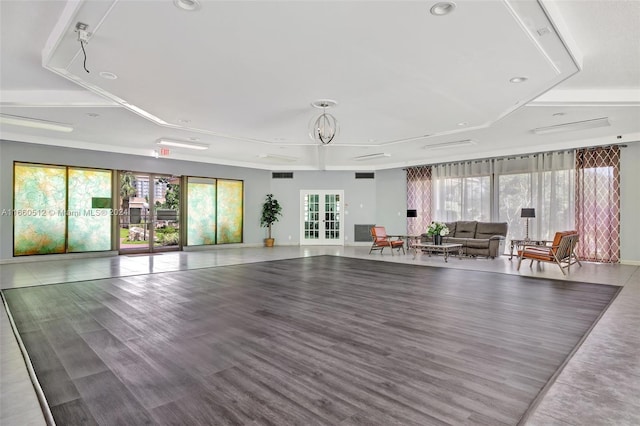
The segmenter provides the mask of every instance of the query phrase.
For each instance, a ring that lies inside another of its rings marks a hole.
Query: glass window
[[[216,179],[189,177],[187,187],[187,203],[188,207],[187,228],[187,245],[209,245],[216,244]]]
[[[68,172],[68,186],[69,190],[68,209],[68,252],[106,251],[111,249],[111,204],[110,199],[111,195],[112,175],[111,171],[70,168]],[[97,199],[101,199],[98,205],[104,205],[104,198],[109,200],[107,208],[95,208]]]
[[[217,244],[230,243],[241,243],[243,235],[243,181],[227,180],[218,179],[217,184]]]
[[[66,167],[32,164],[25,164],[15,163],[14,170],[14,256],[41,254],[64,253],[66,249],[66,198],[67,194],[66,175]]]
[[[74,168],[62,166],[36,164],[14,163],[14,256],[72,252],[105,251],[111,249],[111,171]]]

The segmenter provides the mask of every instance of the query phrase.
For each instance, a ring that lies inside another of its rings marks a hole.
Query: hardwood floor
[[[517,424],[536,396],[616,294],[620,287],[532,278],[495,273],[407,265],[333,256],[319,256],[267,262],[7,290],[3,291],[57,424],[207,424],[344,425]]]

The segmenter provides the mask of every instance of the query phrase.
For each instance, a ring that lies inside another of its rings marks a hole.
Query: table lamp
[[[527,222],[526,223],[526,234],[525,241],[529,241],[530,240],[529,235],[529,219],[531,218],[535,218],[535,209],[533,208],[522,208],[521,211],[521,218],[526,218]]]

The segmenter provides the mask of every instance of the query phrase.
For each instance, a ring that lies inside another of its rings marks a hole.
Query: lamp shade
[[[417,210],[415,209],[408,209],[407,212],[407,217],[409,217],[413,218],[417,217]]]
[[[535,218],[535,209],[533,208],[522,208],[521,211],[521,218]]]

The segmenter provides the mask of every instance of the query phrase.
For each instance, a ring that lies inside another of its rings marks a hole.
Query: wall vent
[[[371,233],[370,229],[376,225],[374,224],[354,224],[354,242],[371,242],[372,240]]]
[[[375,173],[373,172],[356,172],[355,175],[355,179],[374,179],[375,177]]]
[[[293,179],[293,172],[272,172],[272,178],[275,179]]]

